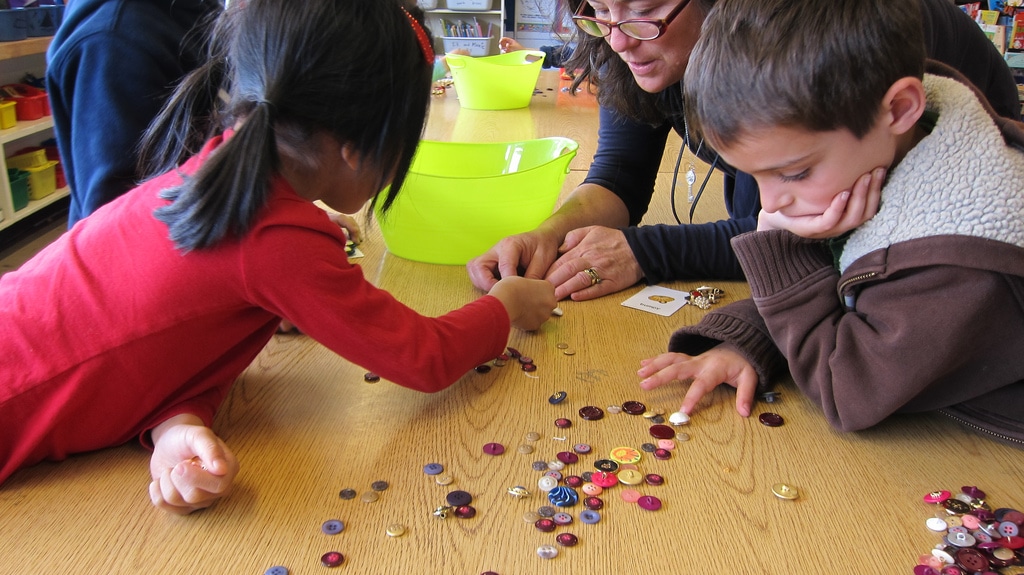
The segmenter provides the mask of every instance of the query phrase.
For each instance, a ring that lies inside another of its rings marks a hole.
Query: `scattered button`
[[[567,398],[567,393],[564,391],[559,391],[550,396],[548,400],[550,404],[559,404]]]
[[[549,518],[541,518],[535,522],[535,528],[540,531],[545,532],[551,532],[555,530],[556,526],[555,522]]]
[[[357,496],[357,492],[353,489],[348,488],[342,489],[339,493],[339,497],[344,500],[349,500],[353,499]]]
[[[518,499],[526,497],[530,494],[524,487],[520,486],[515,486],[508,488],[508,494]]]
[[[538,508],[537,512],[540,517],[544,517],[549,518],[553,517],[557,511],[556,511],[554,507],[550,505],[545,505]]]
[[[658,448],[653,452],[654,458],[661,460],[665,460],[670,459],[672,455],[672,451],[662,448]]]
[[[638,463],[642,458],[642,453],[637,449],[630,447],[616,447],[610,451],[610,457],[612,461],[622,464],[629,464]],[[598,469],[609,471],[615,471],[615,469],[605,469],[599,466]]]
[[[658,442],[658,448],[670,450],[674,450],[676,447],[676,443],[671,439],[659,439]]]
[[[336,535],[344,530],[344,525],[342,521],[338,520],[328,520],[323,523],[321,527],[323,533],[330,535]]]
[[[570,507],[577,504],[579,497],[577,493],[573,488],[566,486],[556,486],[548,492],[548,500],[554,505],[560,507]]]
[[[562,479],[562,475],[560,471],[556,470],[551,470],[544,474],[546,475],[553,478],[557,481],[561,481]]]
[[[525,522],[530,523],[534,523],[542,517],[535,511],[531,511],[524,512],[523,518]]]
[[[944,501],[942,504],[948,513],[952,515],[961,515],[967,513],[972,509],[970,505],[960,500],[951,498]]]
[[[794,487],[784,483],[780,483],[773,485],[772,490],[775,495],[781,499],[792,500],[797,499],[799,495],[798,490]]]
[[[599,522],[601,518],[600,514],[594,510],[588,509],[580,512],[579,517],[580,521],[586,524],[594,524]]]
[[[943,490],[937,490],[924,495],[923,500],[927,503],[940,504],[949,499],[951,495],[949,491]]]
[[[571,427],[572,423],[569,419],[565,418],[560,418],[555,420],[555,426],[562,429]]]
[[[376,383],[380,381],[380,376],[372,372],[368,372],[364,374],[364,381],[368,383]]]
[[[661,500],[656,497],[648,495],[646,495],[639,498],[637,504],[642,508],[649,511],[654,511],[659,510],[662,506]]]
[[[926,527],[932,531],[941,532],[945,532],[948,527],[946,523],[943,519],[935,517],[931,517],[926,522]]]
[[[321,556],[321,560],[322,564],[326,567],[332,568],[340,566],[344,561],[344,557],[340,552],[331,551],[333,552],[328,552]]]
[[[645,451],[646,452],[651,453],[658,447],[652,443],[645,443],[641,444],[641,450]]]
[[[565,547],[570,547],[575,546],[578,542],[578,538],[576,535],[569,533],[560,533],[556,538],[556,542],[561,545]]]
[[[561,350],[568,349],[569,345],[567,343],[561,342],[557,344],[556,343],[556,348]]]
[[[542,545],[537,548],[537,555],[544,559],[551,559],[556,558],[559,552],[557,548],[551,545]]]
[[[690,420],[690,416],[684,412],[680,411],[672,413],[669,417],[669,422],[671,425],[678,426],[688,424]]]
[[[986,494],[976,486],[962,486],[961,489],[963,493],[970,497],[974,499],[984,499]]]
[[[680,432],[681,433],[677,433],[675,439],[678,441],[682,442],[686,442],[690,440],[690,436],[688,433]]]
[[[479,365],[474,368],[474,370],[478,373],[484,374],[489,372],[491,370],[491,366],[484,364],[483,365]]]
[[[557,471],[561,471],[565,467],[565,463],[561,461],[556,459],[548,462],[547,466],[549,470]]]
[[[541,477],[538,481],[538,488],[543,491],[547,492],[557,486],[557,480],[552,477],[546,475]]]
[[[535,450],[532,446],[528,444],[522,444],[517,447],[517,451],[521,454],[530,454]]]
[[[627,401],[622,403],[622,410],[631,415],[639,415],[643,414],[647,410],[646,406],[642,403],[637,401]]]
[[[664,477],[658,474],[650,473],[645,475],[644,479],[648,485],[657,486],[663,485],[665,481]]]
[[[578,462],[579,458],[577,454],[573,452],[564,451],[556,454],[556,458],[561,462],[565,464],[573,464]]]
[[[596,406],[585,406],[579,409],[579,414],[583,420],[593,421],[602,419],[604,415],[604,411],[600,408]]]
[[[373,491],[369,491],[364,493],[361,497],[361,501],[365,503],[371,503],[376,502],[379,498],[378,493]]]
[[[445,469],[442,465],[438,463],[430,463],[425,465],[423,469],[425,474],[432,475],[436,475],[441,473]]]
[[[626,470],[620,470],[617,475],[619,482],[625,485],[637,485],[643,482],[643,474],[636,470],[628,469]]]
[[[387,526],[385,531],[387,536],[394,537],[400,537],[406,533],[407,529],[405,525],[395,523],[397,524],[391,524]]]
[[[600,487],[605,488],[614,486],[618,484],[618,479],[616,473],[612,472],[601,471],[592,475],[591,479],[594,484]]]
[[[587,454],[591,452],[591,446],[583,443],[578,444],[574,445],[573,450],[578,454]]]
[[[502,444],[494,442],[484,444],[483,449],[484,453],[495,456],[503,454],[505,450],[505,448]]]
[[[371,489],[374,491],[381,492],[387,490],[389,486],[388,482],[382,480],[378,480],[371,484]]]
[[[673,438],[676,432],[669,426],[661,424],[656,424],[649,427],[649,432],[652,437],[659,439],[668,439]]]
[[[465,519],[471,518],[475,516],[477,512],[473,506],[469,505],[461,505],[454,508],[454,516]]]
[[[524,438],[528,441],[535,441],[539,440],[540,436],[540,434],[536,432],[528,432]]]
[[[288,575],[289,572],[287,568],[283,566],[273,566],[265,571],[264,575]]]
[[[453,481],[453,477],[448,474],[442,474],[436,476],[435,481],[438,485],[442,485],[443,486],[451,484]]]
[[[451,512],[453,507],[447,506],[438,506],[433,512],[434,516],[440,519],[446,519]]]
[[[531,363],[524,363],[522,364],[521,365],[521,369],[526,372],[532,372],[536,371],[537,367],[535,364]]]
[[[592,496],[584,499],[584,506],[589,510],[598,510],[602,509],[604,504],[602,499],[596,496]]]
[[[562,350],[562,353],[567,356],[571,356],[576,354],[575,350],[571,348],[567,348]]]
[[[561,526],[572,524],[573,520],[572,516],[567,513],[563,512],[557,512],[552,516],[552,520],[554,521],[556,525],[563,525]]]
[[[620,492],[620,497],[625,501],[629,503],[636,503],[641,498],[642,494],[638,491],[634,489],[625,489]]]
[[[468,505],[472,502],[472,495],[466,491],[456,490],[448,493],[446,497],[446,501],[450,506],[454,507]]]
[[[570,475],[565,477],[563,481],[568,486],[573,488],[577,488],[582,486],[584,482],[582,478],[574,475]]]
[[[523,355],[516,349],[511,347],[507,347],[508,355],[508,356],[512,358],[517,359]]]
[[[547,462],[543,461],[534,461],[532,464],[532,469],[535,471],[544,471],[548,470],[548,466]]]
[[[609,472],[614,472],[618,470],[619,464],[615,461],[608,459],[595,460],[594,464],[595,468],[600,471]]]
[[[621,406],[615,405],[611,405],[606,408],[607,412],[614,415],[620,413],[622,410]]]
[[[784,424],[784,419],[779,415],[775,413],[770,412],[766,412],[759,415],[759,421],[764,425],[770,427],[778,427]]]

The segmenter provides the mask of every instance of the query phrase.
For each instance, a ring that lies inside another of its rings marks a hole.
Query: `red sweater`
[[[211,249],[182,253],[171,244],[166,226],[153,217],[154,209],[167,202],[158,198],[159,191],[181,180],[175,172],[142,185],[83,220],[18,270],[0,278],[0,483],[20,467],[126,442],[176,414],[189,412],[209,423],[236,377],[247,367],[272,336],[281,318],[286,316],[304,332],[343,357],[405,387],[428,392],[444,389],[477,365],[499,355],[507,342],[510,325],[506,311],[498,299],[487,296],[438,318],[424,317],[366,281],[359,267],[348,263],[343,232],[317,206],[297,195],[284,180],[276,180],[269,204],[245,238],[225,241]],[[221,140],[216,138],[182,168],[191,174]]]

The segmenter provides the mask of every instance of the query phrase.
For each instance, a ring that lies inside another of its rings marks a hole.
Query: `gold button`
[[[529,454],[533,452],[534,448],[527,444],[522,444],[518,446],[517,451],[521,454]]]
[[[773,493],[778,497],[782,499],[791,500],[797,499],[799,496],[799,492],[795,487],[782,483],[777,483],[772,488]]]
[[[436,476],[435,481],[438,485],[450,485],[453,481],[453,477],[448,474],[443,474]]]
[[[535,441],[539,440],[540,436],[540,434],[536,432],[530,432],[526,434],[526,440],[529,441]]]
[[[387,526],[386,530],[386,534],[391,537],[399,537],[405,534],[406,530],[407,530],[405,525],[395,523]]]
[[[366,503],[371,503],[377,501],[379,498],[378,492],[370,491],[365,493],[361,496],[361,500]]]
[[[637,485],[643,482],[644,475],[635,469],[620,469],[617,474],[619,482],[625,485]]]

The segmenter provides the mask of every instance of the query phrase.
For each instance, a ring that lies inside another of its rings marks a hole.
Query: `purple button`
[[[659,448],[654,451],[653,455],[657,459],[662,460],[666,460],[671,458],[671,451],[663,448]]]
[[[555,424],[557,428],[562,428],[562,429],[571,427],[572,423],[569,419],[565,418],[560,418],[555,420]]]
[[[925,565],[918,565],[914,567],[914,575],[940,575],[938,571],[932,567]]]
[[[961,488],[963,493],[974,499],[984,499],[986,494],[976,486],[964,486]]]
[[[658,474],[650,473],[645,476],[645,480],[647,484],[654,486],[659,486],[665,483],[664,477]]]
[[[599,522],[601,518],[600,514],[594,510],[588,509],[580,512],[579,517],[582,522],[586,524],[594,524]]]
[[[592,496],[584,499],[584,503],[585,507],[589,510],[598,510],[602,509],[604,505],[603,500],[596,496]]]
[[[572,452],[567,452],[563,451],[556,454],[556,458],[563,463],[568,464],[572,464],[578,462],[579,458],[577,454]]]
[[[321,527],[323,533],[330,535],[334,535],[339,533],[344,530],[344,525],[342,521],[338,520],[328,520],[323,523]]]
[[[564,481],[566,485],[573,488],[577,488],[581,486],[584,482],[582,478],[574,475],[564,477]]]
[[[472,501],[472,495],[465,491],[458,490],[447,493],[446,500],[449,506],[455,507],[469,505]]]
[[[331,551],[324,554],[321,558],[322,563],[325,567],[329,567],[331,568],[340,566],[344,561],[344,556],[340,553],[335,551]]]
[[[585,420],[590,420],[590,421],[602,419],[604,415],[604,411],[600,408],[596,406],[584,406],[579,411],[580,416]]]
[[[653,511],[659,510],[662,506],[661,500],[656,497],[647,495],[641,497],[637,500],[637,504],[642,508],[646,510]]]
[[[647,410],[646,406],[642,403],[637,401],[628,401],[621,403],[622,410],[629,414],[634,415],[639,415],[643,414]]]
[[[672,427],[665,425],[660,424],[656,425],[652,425],[649,430],[650,435],[658,439],[669,439],[675,437],[675,431]]]
[[[574,534],[568,533],[560,533],[556,538],[556,542],[561,545],[567,547],[575,546],[578,542],[578,538]]]
[[[483,452],[494,456],[504,454],[505,448],[502,444],[493,442],[492,443],[488,443],[483,446]]]

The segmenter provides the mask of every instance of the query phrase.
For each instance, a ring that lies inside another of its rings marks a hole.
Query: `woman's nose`
[[[637,46],[641,41],[624,34],[617,26],[612,28],[611,33],[606,38],[606,40],[615,53],[621,53]]]

